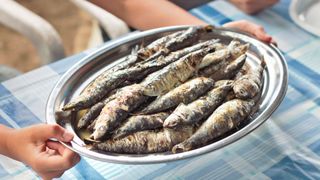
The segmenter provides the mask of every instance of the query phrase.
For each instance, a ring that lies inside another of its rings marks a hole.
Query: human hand
[[[67,148],[58,142],[53,141],[48,139],[54,138],[60,141],[66,142],[70,142],[73,138],[73,134],[68,132],[59,125],[52,125],[42,124],[16,130],[10,130],[8,136],[6,145],[7,151],[7,155],[12,158],[22,162],[28,165],[44,179],[50,179],[54,178],[59,177],[68,169],[74,166],[80,160],[80,156]]]
[[[240,21],[235,21],[224,24],[223,27],[230,28],[238,29],[239,30],[248,33],[252,35],[258,39],[267,43],[272,43],[276,45],[276,43],[271,36],[267,34],[262,26],[261,26],[245,20],[238,20]]]
[[[263,10],[264,9],[269,7],[277,3],[280,0],[228,0],[236,6],[241,10],[245,12],[245,13],[252,14],[258,13],[258,12]]]

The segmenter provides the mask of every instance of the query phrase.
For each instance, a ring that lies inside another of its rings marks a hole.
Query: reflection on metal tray
[[[222,29],[216,29],[202,40],[208,39],[219,38],[224,43],[228,43],[235,38],[239,40],[243,43],[250,43],[251,45],[248,54],[247,62],[253,67],[258,65],[262,56],[264,56],[266,63],[266,69],[264,73],[264,84],[258,112],[243,126],[233,133],[215,142],[203,147],[183,153],[173,154],[169,152],[163,153],[139,155],[108,153],[101,153],[89,150],[85,146],[84,142],[77,135],[73,128],[74,115],[69,113],[60,112],[62,107],[73,98],[79,95],[82,90],[95,78],[103,71],[113,66],[122,61],[124,56],[128,55],[135,46],[144,43],[146,44],[171,32],[188,28],[185,26],[179,26],[177,27],[169,27],[151,30],[125,37],[124,37],[102,47],[86,57],[76,64],[67,72],[60,79],[52,91],[48,100],[46,110],[46,121],[49,123],[58,123],[70,131],[75,133],[76,135],[70,145],[64,144],[69,148],[77,152],[82,155],[101,161],[131,164],[156,163],[172,161],[196,156],[216,150],[225,146],[243,137],[267,120],[276,109],[284,97],[287,87],[287,68],[285,60],[278,49],[272,45],[268,45],[244,34],[230,30]]]
[[[308,31],[318,36],[320,36],[320,19],[319,21],[320,13],[320,0],[292,0],[289,11],[291,17],[296,24]]]

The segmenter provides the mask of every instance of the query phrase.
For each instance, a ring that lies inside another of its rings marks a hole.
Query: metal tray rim
[[[71,144],[63,143],[66,147],[80,154],[93,159],[108,162],[128,164],[141,164],[160,163],[184,159],[196,156],[214,151],[234,142],[240,139],[251,132],[265,122],[270,117],[272,113],[280,104],[284,97],[287,90],[288,82],[287,65],[281,52],[273,45],[268,45],[264,43],[264,45],[269,46],[282,59],[281,63],[283,69],[282,86],[278,87],[278,95],[268,109],[262,113],[259,117],[238,131],[223,139],[203,147],[190,151],[176,154],[160,155],[150,155],[138,157],[122,156],[112,156],[91,151],[85,148],[79,149],[75,148],[78,144],[71,142]],[[55,124],[53,108],[53,104],[55,103],[55,99],[65,82],[77,71],[88,62],[105,52],[108,51],[134,39],[143,38],[144,36],[151,35],[158,32],[163,32],[171,30],[176,30],[185,28],[190,26],[174,26],[172,27],[168,27],[151,30],[127,36],[121,38],[108,43],[84,57],[76,64],[69,69],[60,79],[54,87],[47,102],[46,109],[46,121],[50,124]],[[235,30],[234,30],[226,30],[238,33],[244,34]],[[219,28],[223,31],[227,29]]]

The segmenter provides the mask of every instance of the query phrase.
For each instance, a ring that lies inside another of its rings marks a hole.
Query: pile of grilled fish
[[[218,39],[202,40],[204,36],[212,31],[212,26],[192,27],[188,29],[172,33],[156,40],[150,44],[137,50],[126,57],[124,61],[102,73],[85,88],[81,94],[63,107],[63,111],[74,111],[87,110],[76,123],[76,130],[86,129],[92,134],[86,140],[89,148],[96,151],[121,153],[140,154],[172,151],[174,153],[184,152],[204,146],[211,143],[216,139],[235,129],[251,115],[258,105],[263,85],[263,72],[265,68],[265,62],[261,58],[261,63],[255,68],[251,67],[246,61],[249,44],[243,44],[236,40],[233,40],[227,44],[223,44]]]

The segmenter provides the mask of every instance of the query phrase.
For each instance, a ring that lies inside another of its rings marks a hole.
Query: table
[[[79,164],[65,173],[60,179],[177,179],[315,179],[320,179],[320,75],[317,71],[320,67],[320,38],[305,31],[293,23],[288,14],[288,6],[291,0],[283,0],[274,7],[254,16],[247,15],[238,10],[226,1],[215,1],[189,11],[200,18],[212,24],[218,25],[234,20],[246,19],[263,25],[266,29],[277,41],[287,60],[289,71],[289,87],[285,98],[280,106],[267,122],[250,134],[238,141],[220,150],[202,156],[174,162],[150,165],[127,165],[104,163],[83,157]],[[15,128],[19,128],[43,122],[45,118],[45,107],[48,96],[55,83],[63,73],[67,71],[73,64],[92,51],[90,50],[35,70],[13,79],[0,84],[0,123]],[[0,155],[0,177],[4,179],[38,179],[37,175],[26,166],[19,162]]]

